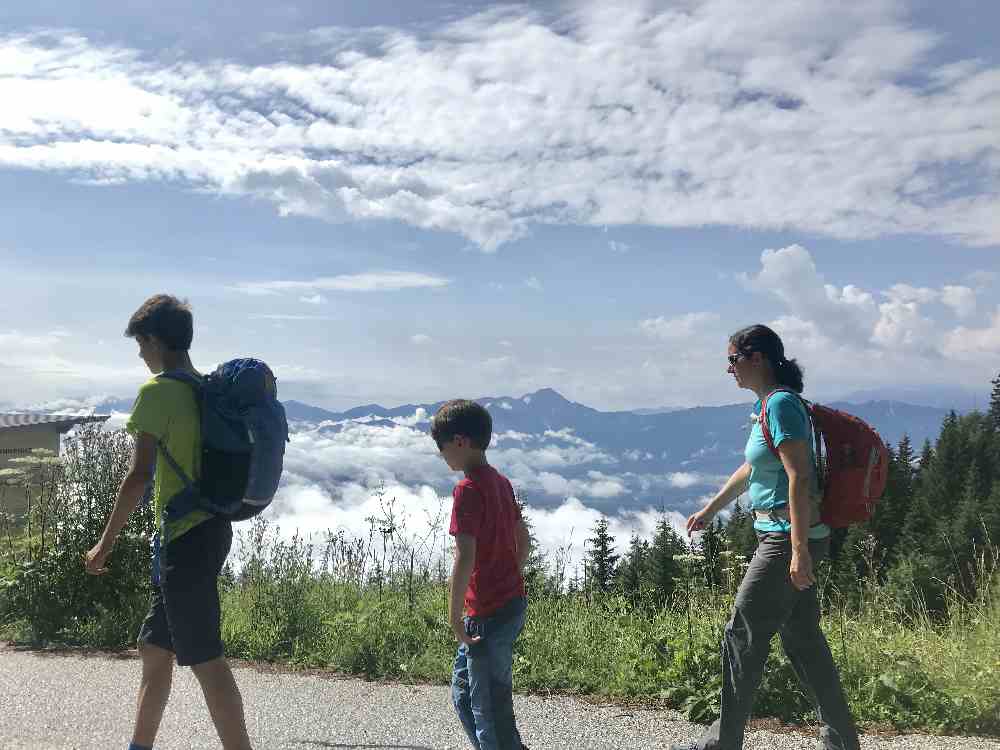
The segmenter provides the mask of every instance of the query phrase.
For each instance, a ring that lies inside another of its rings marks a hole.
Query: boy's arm
[[[465,632],[463,621],[463,614],[465,595],[469,585],[475,562],[476,546],[476,538],[468,534],[459,533],[455,536],[456,548],[452,574],[450,603],[449,608],[449,623],[457,640],[470,645],[477,643],[481,638],[468,636]]]
[[[523,519],[519,519],[517,529],[517,551],[519,567],[522,572],[531,554],[532,546],[530,532]]]
[[[84,555],[84,564],[87,572],[94,575],[104,574],[108,571],[105,563],[113,548],[118,535],[127,523],[128,518],[136,507],[153,475],[158,440],[153,435],[143,432],[137,435],[130,469],[120,485],[114,507],[99,542]]]

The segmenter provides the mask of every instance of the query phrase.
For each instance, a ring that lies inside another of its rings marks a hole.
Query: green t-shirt
[[[192,386],[176,380],[154,377],[145,383],[140,389],[125,429],[134,436],[147,433],[162,441],[174,459],[193,481],[200,475],[201,442],[199,413]],[[193,511],[179,519],[170,522],[164,531],[163,525],[165,505],[174,495],[184,488],[184,482],[166,460],[162,451],[158,449],[157,454],[153,498],[158,528],[165,544],[171,542],[212,515],[203,511]]]

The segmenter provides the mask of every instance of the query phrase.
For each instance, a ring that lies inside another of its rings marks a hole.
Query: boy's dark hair
[[[155,336],[171,351],[189,351],[193,337],[193,317],[188,303],[170,295],[160,294],[149,298],[142,305],[132,316],[124,333],[126,337],[133,338],[140,336]]]
[[[486,450],[491,442],[492,432],[492,419],[488,411],[481,405],[473,401],[462,399],[455,399],[444,403],[432,418],[431,435],[439,449],[457,435],[461,435],[470,439],[474,446],[481,450]]]

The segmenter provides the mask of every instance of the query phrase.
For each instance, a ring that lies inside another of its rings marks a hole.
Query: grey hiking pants
[[[859,750],[857,730],[841,686],[839,674],[824,634],[820,628],[820,608],[815,585],[801,592],[793,586],[790,579],[791,541],[786,533],[758,533],[759,545],[738,590],[732,617],[726,627],[722,643],[723,679],[720,717],[697,744],[703,750],[741,750],[755,692],[761,680],[773,636],[780,633],[782,645],[803,688],[815,707],[822,725],[821,736],[826,750]],[[810,541],[809,548],[815,565],[829,554],[829,539]]]

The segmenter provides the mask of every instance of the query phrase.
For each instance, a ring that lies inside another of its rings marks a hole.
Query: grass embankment
[[[517,646],[514,667],[516,689],[525,691],[577,693],[653,701],[685,710],[692,719],[707,721],[717,712],[720,675],[719,641],[731,599],[704,591],[693,594],[689,607],[646,608],[616,596],[589,599],[581,595],[539,595],[531,598],[526,628]],[[860,722],[939,732],[1000,734],[1000,606],[985,597],[977,604],[956,605],[947,621],[935,623],[928,618],[895,612],[875,596],[860,614],[834,612],[824,623],[852,707]],[[232,656],[276,661],[378,678],[448,681],[455,645],[444,620],[444,587],[426,584],[412,592],[387,587],[380,593],[328,580],[303,577],[297,580],[229,586],[224,594],[224,635]],[[815,719],[776,640],[757,702],[755,714],[795,721]]]

